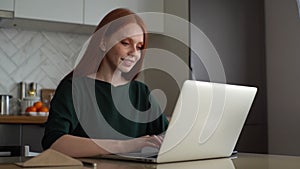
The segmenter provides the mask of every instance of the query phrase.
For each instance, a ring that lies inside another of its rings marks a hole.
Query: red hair
[[[123,8],[118,8],[108,13],[101,21],[97,26],[93,34],[86,50],[82,58],[78,64],[73,71],[69,73],[66,77],[76,76],[80,76],[80,77],[95,73],[98,71],[102,60],[105,54],[104,52],[100,50],[99,46],[104,37],[109,37],[115,32],[130,23],[135,23],[139,25],[143,32],[143,40],[144,40],[141,53],[141,57],[134,67],[133,67],[131,71],[127,73],[123,73],[123,76],[128,80],[136,79],[138,75],[142,68],[142,64],[144,59],[145,50],[147,46],[148,38],[146,27],[142,19],[138,15],[131,11],[127,9]]]

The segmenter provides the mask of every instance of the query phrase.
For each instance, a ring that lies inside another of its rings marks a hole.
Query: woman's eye
[[[129,43],[125,41],[121,41],[121,44],[125,45],[129,45]]]

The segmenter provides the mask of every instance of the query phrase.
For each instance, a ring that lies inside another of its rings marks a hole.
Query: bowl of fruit
[[[33,102],[35,103],[31,106],[29,106],[25,109],[25,113],[26,115],[37,116],[47,116],[49,112],[48,106],[47,108],[43,103],[44,102],[38,101],[37,102]]]

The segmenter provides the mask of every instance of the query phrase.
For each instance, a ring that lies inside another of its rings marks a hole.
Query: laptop
[[[183,85],[167,130],[164,135],[164,139],[160,148],[156,153],[154,150],[148,152],[121,154],[114,154],[101,156],[101,158],[117,159],[122,160],[129,160],[154,163],[161,163],[193,160],[217,158],[226,157],[230,157],[232,154],[250,109],[257,91],[256,87],[243,86],[208,82],[190,80],[186,80]]]

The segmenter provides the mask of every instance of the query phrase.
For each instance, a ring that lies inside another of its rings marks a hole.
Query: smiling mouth
[[[134,62],[134,61],[129,59],[123,58],[121,58],[123,64],[127,66],[131,66]]]

